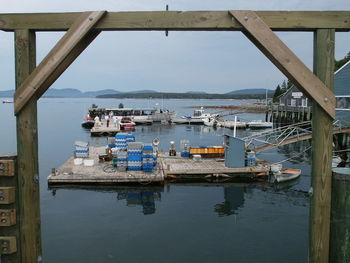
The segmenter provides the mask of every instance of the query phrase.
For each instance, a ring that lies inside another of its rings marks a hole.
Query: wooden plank
[[[17,162],[18,184],[18,195],[19,209],[16,211],[19,217],[18,224],[20,235],[18,248],[18,252],[21,258],[20,262],[37,262],[41,255],[41,238],[40,215],[39,177],[38,158],[38,142],[37,109],[36,98],[31,98],[21,112],[16,118],[17,124],[17,151],[18,155]],[[16,30],[15,35],[15,50],[16,88],[18,89],[20,86],[35,68],[36,55],[35,40],[35,32],[27,30]]]
[[[187,30],[198,31],[209,30],[220,31],[238,31],[242,30],[241,24],[237,20],[232,21],[232,18],[227,11],[159,11],[157,12],[151,11],[149,12],[109,12],[96,27],[98,30],[174,30],[183,31]],[[271,29],[277,31],[312,31],[323,28],[333,28],[339,31],[350,31],[350,11],[256,11],[257,15],[262,18]],[[0,29],[8,31],[25,28],[40,31],[65,31],[69,29],[75,21],[82,13],[45,13],[23,14],[0,14]]]
[[[329,114],[331,118],[335,119],[335,97],[332,91],[327,88],[325,84],[310,71],[304,64],[280,39],[258,15],[251,11],[229,11],[242,25],[246,29],[245,34],[270,60],[274,64],[297,86],[325,110]]]
[[[309,235],[309,263],[329,262],[329,247],[330,225],[331,189],[332,143],[333,139],[332,132],[333,127],[332,122],[332,118],[327,114],[323,110],[317,103],[313,103],[312,136],[312,158],[311,185],[313,194],[310,200]],[[314,37],[314,72],[325,84],[331,92],[333,91],[334,67],[334,51],[335,31],[331,29],[320,29],[315,32]]]
[[[93,40],[99,33],[99,31],[91,31],[96,24],[105,13],[104,10],[100,12],[86,12],[82,14],[62,38],[24,82],[14,95],[15,109],[15,113],[16,115],[32,96],[39,98],[50,86]]]

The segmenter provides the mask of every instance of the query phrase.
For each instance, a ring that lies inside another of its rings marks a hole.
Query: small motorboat
[[[135,122],[134,123],[130,117],[123,117],[120,122],[120,126],[122,130],[135,130],[136,125]]]
[[[264,129],[271,128],[273,127],[273,123],[271,122],[267,122],[260,120],[256,120],[254,121],[248,122],[247,125],[250,129]]]
[[[13,101],[9,100],[3,100],[2,103],[13,103]]]
[[[83,128],[90,129],[94,127],[95,121],[90,117],[86,117],[83,121],[81,125],[82,125]]]
[[[300,175],[301,173],[301,169],[296,169],[287,168],[280,170],[276,172],[273,172],[274,178],[275,176],[275,181],[279,183],[293,180],[297,179]]]

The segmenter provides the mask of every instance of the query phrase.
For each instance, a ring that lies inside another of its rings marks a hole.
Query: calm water
[[[79,125],[89,106],[93,103],[103,106],[115,106],[122,102],[125,107],[141,106],[148,107],[157,103],[162,104],[170,110],[176,110],[180,114],[190,114],[193,110],[184,107],[194,105],[224,105],[241,103],[233,100],[144,100],[50,99],[41,99],[38,104],[41,204],[43,251],[44,262],[215,262],[306,262],[308,241],[308,199],[304,193],[309,187],[310,175],[309,156],[305,154],[292,162],[286,162],[285,167],[301,167],[303,171],[301,178],[291,185],[276,186],[265,184],[222,183],[212,184],[169,184],[164,186],[151,186],[79,189],[48,189],[46,178],[52,168],[59,166],[72,155],[74,140],[84,140],[100,145],[107,143],[105,138],[93,138]],[[232,134],[232,130],[208,128],[203,126],[173,125],[137,126],[135,134],[139,141],[150,142],[155,136],[161,139],[160,149],[167,150],[169,141],[174,139],[179,146],[180,139],[189,139],[192,145],[222,144],[222,134]],[[0,104],[0,155],[16,151],[15,119],[13,115],[13,104]],[[273,162],[283,160],[301,151],[307,145],[290,145],[282,149],[269,151],[258,156]],[[264,115],[242,114],[241,119],[262,119]],[[247,131],[239,131],[238,136],[246,135]]]

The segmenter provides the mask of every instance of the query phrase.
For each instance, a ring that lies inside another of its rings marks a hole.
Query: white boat
[[[226,128],[233,129],[235,125],[235,121],[229,120],[218,120],[217,122],[217,126],[220,127],[224,127]],[[247,127],[247,123],[245,122],[237,121],[236,124],[236,128],[239,129],[243,129]]]
[[[201,109],[194,110],[194,111],[193,115],[190,116],[186,115],[182,116],[179,118],[172,118],[171,121],[172,123],[183,124],[204,124],[204,120],[207,119],[209,120],[218,116],[218,114],[205,113],[204,111],[205,111],[203,107],[199,108]]]
[[[217,120],[214,118],[204,118],[203,121],[203,123],[205,126],[214,127],[217,125]]]
[[[300,175],[301,173],[301,169],[295,169],[288,168],[275,172],[273,172],[276,182],[281,183],[279,182],[284,182],[293,180],[297,179]]]
[[[111,119],[114,115],[120,122],[123,117],[129,117],[137,124],[151,124],[154,122],[158,122],[165,121],[170,122],[171,116],[175,114],[175,112],[171,112],[167,110],[162,109],[158,107],[150,108],[100,108],[95,105],[93,105],[88,111],[89,120],[85,119],[82,123],[82,126],[89,128],[94,125],[94,120],[90,120],[98,116],[102,120],[104,119],[103,116],[108,115]]]
[[[267,122],[260,120],[253,120],[255,121],[251,121],[247,123],[247,126],[252,129],[264,129],[271,128],[273,127],[273,123],[271,122]]]
[[[6,103],[13,103],[13,101],[9,100],[4,100],[1,102]]]
[[[229,120],[218,120],[214,118],[204,118],[203,121],[204,125],[211,127],[223,127],[231,129],[233,129],[235,125],[235,121]],[[246,122],[236,121],[236,128],[238,129],[243,128],[243,129],[247,127],[247,123]]]

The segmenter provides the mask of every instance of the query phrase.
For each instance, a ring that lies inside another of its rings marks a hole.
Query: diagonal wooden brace
[[[101,19],[105,15],[106,11],[96,11],[94,12],[85,12],[77,19],[66,33],[55,46],[35,69],[27,78],[20,87],[14,94],[15,110],[16,116],[20,111],[32,97],[36,97],[38,99],[72,63],[97,36],[101,31],[94,29],[95,26]]]
[[[315,101],[329,114],[331,118],[335,119],[335,110],[336,100],[333,92],[325,86],[323,82],[308,69],[305,65],[282,41],[254,11],[229,11],[230,14],[242,25],[245,30],[241,31],[270,59],[270,61],[278,68],[299,88]]]

